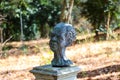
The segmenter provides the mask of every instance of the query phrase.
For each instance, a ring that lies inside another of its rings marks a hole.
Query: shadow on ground
[[[120,72],[120,65],[111,65],[106,67],[95,69],[96,70],[87,71],[83,71],[79,73],[78,73],[77,77],[80,78],[84,78],[88,77],[89,78],[99,76],[104,74],[107,75],[108,74]],[[118,76],[120,80],[120,73]],[[110,77],[110,76],[109,75],[109,77]],[[90,78],[90,80],[91,80],[91,79]],[[97,78],[97,80],[98,80],[98,79]],[[111,79],[110,78],[110,80],[111,80]]]

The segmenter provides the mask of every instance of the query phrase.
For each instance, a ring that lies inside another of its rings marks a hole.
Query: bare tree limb
[[[12,37],[11,35],[9,38],[2,43],[2,48]]]

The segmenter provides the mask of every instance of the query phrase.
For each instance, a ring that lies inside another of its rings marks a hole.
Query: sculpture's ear
[[[72,42],[72,37],[73,35],[71,31],[69,31],[68,33],[67,31],[66,38],[66,46],[69,46]]]
[[[70,30],[67,34],[67,36],[68,40],[72,38],[72,32]]]

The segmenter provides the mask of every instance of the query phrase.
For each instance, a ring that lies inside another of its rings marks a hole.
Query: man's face
[[[57,33],[51,33],[50,46],[51,50],[53,50],[55,52],[62,49],[63,48],[65,48],[65,37],[64,33],[60,34],[59,32]]]

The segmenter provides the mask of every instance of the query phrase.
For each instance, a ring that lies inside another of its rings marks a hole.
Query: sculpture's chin
[[[63,60],[65,59],[58,60],[54,60],[53,58],[52,62],[52,66],[55,67],[68,67],[72,65],[74,63],[70,60]]]

